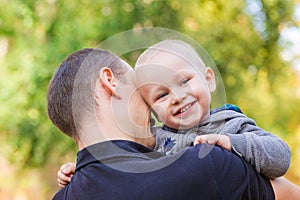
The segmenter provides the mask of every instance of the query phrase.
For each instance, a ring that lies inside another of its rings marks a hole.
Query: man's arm
[[[299,200],[300,198],[300,187],[291,182],[286,179],[282,177],[278,178],[271,180],[271,182],[275,195],[275,199],[278,200],[287,200],[285,199],[294,200]]]

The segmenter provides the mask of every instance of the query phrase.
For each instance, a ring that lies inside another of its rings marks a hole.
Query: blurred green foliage
[[[300,112],[300,105],[299,98],[296,94],[299,89],[299,79],[289,63],[281,58],[280,53],[285,46],[279,44],[281,30],[286,27],[295,25],[292,16],[295,1],[289,0],[251,0],[239,1],[217,0],[118,0],[114,1],[106,0],[99,1],[93,0],[21,0],[0,0],[0,77],[0,127],[3,146],[2,150],[10,161],[24,167],[40,166],[44,164],[49,156],[54,155],[58,157],[70,151],[75,154],[76,150],[74,143],[55,128],[47,118],[45,100],[48,83],[54,71],[66,55],[81,48],[88,47],[96,47],[100,42],[113,35],[129,29],[143,27],[162,27],[172,29],[188,35],[197,41],[205,48],[217,65],[222,75],[226,88],[228,102],[238,104],[247,115],[255,119],[260,126],[281,137],[289,142],[299,130]],[[290,142],[292,149],[296,146],[295,142]]]

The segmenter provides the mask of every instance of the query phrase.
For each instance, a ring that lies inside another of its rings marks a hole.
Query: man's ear
[[[118,98],[120,98],[119,94],[117,92],[118,81],[114,76],[114,75],[110,68],[104,67],[100,69],[99,76],[99,81],[102,85],[105,90],[111,95],[113,95],[117,97]]]
[[[207,82],[208,86],[210,90],[210,92],[214,92],[216,89],[216,85],[215,76],[213,70],[209,67],[208,66],[205,70],[205,78]]]

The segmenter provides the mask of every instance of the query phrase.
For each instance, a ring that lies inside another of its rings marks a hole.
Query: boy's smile
[[[175,116],[180,117],[184,116],[184,115],[189,113],[192,109],[194,105],[196,102],[197,101],[187,104],[189,105],[184,106],[182,106],[184,107],[176,110],[179,110],[175,112]]]

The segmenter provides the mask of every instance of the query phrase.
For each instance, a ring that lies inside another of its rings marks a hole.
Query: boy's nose
[[[185,93],[181,91],[173,91],[172,94],[172,98],[171,102],[173,105],[181,103],[182,101],[185,97]]]

